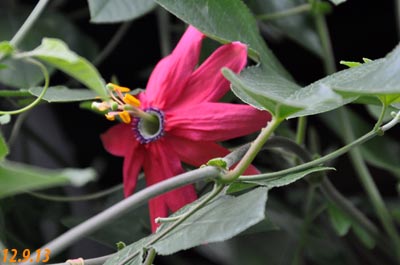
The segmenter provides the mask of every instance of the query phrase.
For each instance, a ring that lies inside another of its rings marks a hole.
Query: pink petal
[[[180,93],[179,97],[180,101],[175,104],[180,105],[196,104],[202,102],[214,102],[219,100],[229,89],[229,81],[223,77],[221,70],[224,66],[237,73],[241,71],[246,64],[247,60],[247,46],[238,42],[233,43],[224,45],[219,48],[193,73],[184,90]]]
[[[153,234],[156,230],[158,226],[154,221],[157,217],[164,217],[168,216],[168,210],[164,194],[156,197],[149,200],[149,209],[150,221]]]
[[[161,181],[177,175],[183,172],[183,170],[179,158],[176,153],[174,153],[169,143],[164,139],[148,144],[148,153],[145,161],[144,162],[144,168],[147,184],[152,185]],[[156,227],[154,223],[154,218],[167,216],[167,214],[164,210],[165,205],[167,205],[169,209],[175,211],[196,199],[194,188],[189,186],[183,187],[159,196],[158,201],[161,204],[150,203],[150,213],[161,214],[157,216],[151,216],[152,227]]]
[[[134,134],[130,125],[124,124],[121,123],[112,127],[100,136],[104,147],[108,152],[116,156],[124,156],[128,151],[137,146],[138,143],[135,138]]]
[[[185,86],[187,81],[190,77],[197,63],[198,63],[201,46],[201,42],[204,37],[204,35],[192,26],[189,26],[172,53],[163,59],[157,64],[150,77],[145,92],[147,99],[153,106],[163,109],[178,97],[180,92]]]
[[[143,149],[141,146],[137,146],[133,148],[132,148],[126,153],[123,165],[123,175],[124,193],[125,197],[127,197],[133,193],[135,189],[137,181],[138,175],[142,166],[144,160],[144,156]]]
[[[249,134],[259,130],[266,125],[272,116],[266,111],[260,111],[250,106],[241,104],[215,103],[206,102],[166,113],[165,131],[173,135],[199,141],[221,141]]]
[[[230,151],[216,143],[212,142],[196,141],[174,136],[169,136],[170,140],[174,143],[173,146],[174,150],[182,161],[190,165],[197,167],[207,163],[211,159],[226,156]],[[245,171],[244,175],[252,175],[261,173],[252,165],[250,165],[248,169]]]

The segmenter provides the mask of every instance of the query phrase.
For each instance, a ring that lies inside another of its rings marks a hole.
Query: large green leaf
[[[158,254],[163,255],[169,255],[182,250],[187,249],[207,243],[217,242],[229,239],[261,221],[265,219],[265,205],[267,198],[267,188],[259,188],[238,197],[226,195],[220,196],[195,213],[163,238],[156,242],[151,247],[155,248]],[[167,223],[161,226],[157,232],[127,247],[120,251],[106,262],[105,265],[119,264],[122,260],[135,253],[140,253],[145,246],[155,237],[171,225]],[[138,254],[136,257],[126,264],[131,265],[142,264],[142,255]],[[181,214],[191,209],[197,202],[193,202],[173,215]]]
[[[303,178],[308,175],[313,173],[318,172],[329,170],[334,170],[334,168],[330,167],[314,167],[316,168],[312,168],[301,171],[286,175],[282,177],[277,177],[263,180],[253,181],[245,181],[245,176],[244,179],[243,179],[245,183],[261,185],[261,186],[265,186],[269,189],[276,187],[280,187],[288,185],[298,180]]]
[[[206,34],[210,37],[223,43],[238,41],[249,45],[249,54],[251,58],[257,61],[261,61],[263,66],[267,69],[272,70],[281,74],[287,76],[287,72],[266,45],[258,30],[256,21],[246,5],[241,0],[220,0],[216,1],[204,0],[187,0],[183,1],[175,0],[155,0],[161,5],[169,11],[187,23],[194,26]]]
[[[85,89],[71,89],[64,86],[56,86],[52,87],[49,87],[43,98],[43,100],[50,102],[71,102],[75,101],[94,100],[97,96],[97,94],[91,90]],[[37,97],[39,96],[43,89],[42,87],[35,87],[28,90],[33,95]]]
[[[330,203],[329,205],[328,203],[328,212],[332,225],[336,232],[339,236],[343,236],[347,234],[352,224],[352,223],[351,219],[347,216],[337,207],[334,204]]]
[[[6,161],[2,161],[0,164],[0,198],[32,190],[47,188],[57,186],[69,185],[70,184],[77,186],[81,186],[95,178],[96,174],[92,169],[73,169],[51,170],[14,162]]]
[[[6,142],[3,136],[0,131],[0,162],[9,152],[9,150]]]
[[[257,67],[252,67],[245,69],[239,76],[228,69],[223,70],[224,76],[231,81],[233,92],[245,102],[254,106],[260,109],[268,110],[277,117],[297,117],[317,114],[332,110],[354,101],[358,97],[343,97],[334,92],[345,83],[351,83],[375,72],[385,61],[385,59],[380,59],[372,62],[338,72],[317,81],[305,87],[301,88],[290,81],[272,72],[266,72]]]
[[[72,49],[87,58],[93,58],[97,50],[94,42],[90,39],[65,17],[59,13],[57,13],[52,10],[46,10],[38,19],[18,47],[21,50],[31,50],[39,45],[43,36],[63,39]],[[8,57],[3,63],[8,67],[0,71],[0,82],[9,86],[21,88],[23,87],[28,88],[39,84],[43,79],[43,75],[38,67],[29,63]],[[20,5],[9,5],[9,8],[0,8],[0,35],[3,40],[11,39],[25,20],[32,10],[32,8]]]
[[[67,45],[61,40],[49,38],[44,38],[40,46],[29,52],[22,53],[17,56],[22,57],[32,57],[37,58],[66,73],[97,93],[98,95],[102,96],[106,95],[105,87],[105,83],[96,68],[89,62],[85,58],[81,57],[69,49]]]
[[[164,255],[169,255],[179,251],[191,248],[202,244],[223,241],[231,238],[259,222],[265,218],[265,205],[267,198],[267,189],[263,188],[258,188],[240,196],[234,197],[228,195],[222,196],[212,202],[194,214],[185,221],[176,229],[152,246],[156,249],[157,253]],[[170,225],[168,223],[159,229],[160,233]]]
[[[365,67],[370,64],[375,65],[368,71],[364,71],[356,78],[349,80],[343,80],[336,85],[333,89],[342,94],[348,96],[375,96],[384,97],[385,101],[389,104],[396,101],[399,102],[400,98],[400,44],[395,49],[384,58],[377,61],[380,61],[374,64],[370,62],[354,68]]]
[[[150,11],[156,6],[154,0],[101,0],[88,0],[89,7],[91,18],[91,22],[98,23],[105,23],[120,22],[134,19],[139,17],[145,14]]]
[[[268,15],[286,11],[287,10],[305,5],[308,2],[304,0],[274,0],[270,1],[258,0],[246,0],[249,6],[255,14],[256,18],[259,18],[261,25],[269,29],[271,28],[275,31],[277,31],[300,45],[304,48],[322,57],[322,48],[318,36],[314,27],[313,19],[308,12],[302,13],[265,21],[263,19],[264,15],[268,16]]]
[[[385,137],[376,137],[360,146],[362,156],[365,158],[368,163],[375,166],[389,171],[398,176],[400,176],[400,146],[399,142],[385,134]],[[360,137],[372,129],[373,125],[366,122],[354,113],[347,110],[348,116],[350,119],[352,125],[352,129],[356,137]],[[336,112],[329,112],[321,115],[322,121],[334,132],[343,139],[344,135],[340,122],[337,118],[339,114]]]

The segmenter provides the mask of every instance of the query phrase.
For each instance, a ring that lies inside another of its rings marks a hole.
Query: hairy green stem
[[[283,11],[274,13],[259,15],[256,16],[256,19],[263,20],[273,20],[283,18],[310,11],[311,9],[311,5],[309,4],[304,4],[297,6]]]
[[[7,114],[11,115],[18,114],[19,114],[32,108],[40,102],[47,91],[47,90],[49,86],[49,75],[47,70],[45,66],[41,63],[40,62],[33,59],[27,59],[27,61],[33,64],[34,64],[40,68],[43,74],[44,78],[44,84],[43,89],[39,96],[30,104],[20,109],[11,111],[0,111],[0,115]]]
[[[145,244],[145,248],[149,247],[163,238],[177,227],[188,218],[202,208],[208,203],[222,192],[224,188],[224,185],[220,184],[216,184],[213,190],[202,200],[196,205],[187,212],[182,215],[181,216],[178,220],[169,226],[164,230],[160,231],[159,235],[156,233],[154,238]],[[132,254],[128,256],[122,261],[117,264],[119,265],[124,265],[126,264],[138,255],[140,254],[140,251],[137,252]]]
[[[112,193],[123,189],[123,184],[120,184],[105,190],[87,195],[70,197],[62,196],[49,195],[37,192],[33,192],[31,191],[26,193],[40,199],[53,201],[58,202],[71,202],[84,201],[97,199],[103,197]]]
[[[271,121],[267,125],[266,127],[261,130],[261,132],[253,142],[252,142],[250,147],[246,153],[235,168],[224,175],[220,177],[221,182],[227,183],[231,182],[235,180],[243,174],[248,167],[252,162],[258,153],[262,148],[267,140],[268,140],[275,130],[283,120],[281,119],[276,119],[274,116]]]
[[[197,182],[203,180],[214,179],[221,175],[221,169],[213,166],[207,166],[191,171],[187,172],[161,182],[157,183],[142,190],[121,201],[100,213],[96,215],[66,232],[40,248],[41,249],[47,248],[51,250],[52,256],[56,255],[80,239],[99,229],[113,220],[117,219],[126,213],[131,211],[147,202],[150,199],[173,189]],[[245,145],[238,148],[223,158],[229,168],[238,161],[248,149],[250,145]],[[37,264],[33,263],[26,262],[22,264]],[[39,258],[44,258],[43,256]]]
[[[400,262],[400,238],[395,225],[390,214],[378,189],[374,182],[369,170],[365,163],[360,150],[356,148],[349,151],[352,163],[363,186],[370,200],[381,223],[386,232],[391,239],[399,260]],[[343,125],[344,133],[344,138],[346,142],[350,142],[354,141],[355,137],[352,129],[350,121],[347,114],[344,109],[340,109],[340,114],[341,124]]]
[[[22,125],[26,118],[29,113],[27,110],[26,112],[24,112],[20,115],[17,118],[14,124],[12,129],[7,143],[9,147],[11,147],[17,138],[18,135],[22,126]]]
[[[123,37],[129,29],[130,25],[131,27],[132,22],[126,22],[121,25],[113,36],[97,57],[93,60],[93,64],[97,66],[101,64],[114,50],[117,45],[119,44]]]
[[[380,114],[376,123],[374,127],[374,130],[376,130],[382,125],[385,115],[386,112],[388,108],[387,103],[386,105],[383,101],[382,103],[382,106]]]
[[[44,9],[49,1],[50,0],[39,0],[39,1],[26,20],[15,35],[13,37],[10,42],[13,46],[18,46],[23,39],[29,31]]]
[[[146,259],[143,264],[144,265],[152,265],[157,253],[156,253],[155,249],[151,248],[150,248],[147,253],[147,255]]]

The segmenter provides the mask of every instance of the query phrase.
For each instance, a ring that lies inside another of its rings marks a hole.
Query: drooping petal
[[[145,94],[148,102],[154,106],[163,109],[174,102],[185,86],[187,81],[190,77],[197,63],[198,63],[201,46],[201,42],[204,37],[204,35],[192,26],[189,26],[172,53],[160,61],[156,66],[151,75],[147,84]]]
[[[126,152],[123,164],[123,174],[124,194],[126,198],[133,193],[135,189],[138,177],[139,172],[143,165],[144,157],[143,147],[139,146],[139,142],[135,142],[135,146],[131,146],[130,150]]]
[[[241,71],[247,62],[247,46],[238,42],[233,43],[227,44],[222,46],[212,53],[202,65],[194,71],[184,90],[180,93],[179,101],[175,105],[183,105],[196,104],[202,102],[217,102],[229,89],[229,81],[222,75],[221,70],[224,66],[237,73]]]
[[[132,149],[132,147],[137,146],[137,142],[135,138],[134,134],[130,125],[121,123],[114,126],[109,129],[104,133],[100,136],[104,147],[108,152],[116,156],[125,156],[126,153]]]
[[[157,217],[163,217],[168,216],[168,207],[167,207],[165,195],[161,195],[156,197],[149,200],[149,210],[150,220],[152,231],[153,232],[155,232],[158,226],[154,221]]]
[[[216,143],[213,142],[195,141],[180,137],[173,136],[169,136],[171,142],[173,142],[173,147],[175,151],[178,155],[181,160],[186,163],[193,166],[198,167],[207,163],[211,159],[226,156],[230,151]],[[245,171],[244,175],[252,175],[261,173],[252,165],[250,165],[248,169]]]
[[[144,162],[144,168],[147,185],[152,185],[166,179],[170,178],[183,172],[183,170],[179,158],[164,138],[150,144],[147,149],[148,153],[146,154],[146,158]],[[169,209],[174,211],[191,202],[197,198],[193,187],[183,187],[159,196],[159,200],[164,201],[160,205],[154,204],[150,204],[150,207],[154,207],[157,209],[150,209],[150,213],[163,214],[158,216],[151,216],[152,223],[154,222],[154,218],[161,217],[165,217],[168,215],[164,211],[164,206],[167,205]],[[156,227],[153,223],[151,227]],[[158,207],[162,207],[159,210]]]
[[[249,134],[259,130],[266,125],[272,116],[266,111],[260,111],[250,106],[241,104],[215,103],[206,102],[166,113],[166,131],[171,134],[198,141],[221,141]]]

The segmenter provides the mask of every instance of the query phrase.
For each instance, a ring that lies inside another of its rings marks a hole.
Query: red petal
[[[156,197],[149,200],[149,209],[150,221],[153,234],[156,230],[158,226],[154,221],[157,217],[164,217],[168,216],[168,210],[165,198],[165,195],[161,195]]]
[[[144,156],[143,149],[139,147],[133,148],[126,153],[123,166],[123,173],[124,193],[125,197],[127,197],[132,194],[135,189],[137,181],[138,175],[142,166],[144,160]]]
[[[189,26],[174,50],[171,54],[163,59],[157,64],[150,77],[146,89],[145,94],[148,101],[154,106],[163,109],[168,105],[172,104],[179,95],[179,93],[185,86],[195,67],[198,62],[201,48],[201,42],[204,37],[204,35],[192,26]]]
[[[171,134],[198,141],[222,141],[249,134],[259,130],[266,125],[272,116],[266,111],[260,111],[250,106],[241,104],[215,103],[206,102],[167,113],[165,130]]]
[[[179,95],[180,101],[175,104],[180,105],[184,105],[195,104],[203,102],[217,102],[229,89],[229,81],[223,77],[221,70],[224,66],[237,73],[241,71],[246,64],[247,60],[247,46],[238,42],[235,43],[227,44],[219,48],[213,53],[208,58],[192,75],[185,88]]]
[[[176,153],[174,153],[169,143],[168,143],[165,138],[149,144],[147,151],[149,152],[144,163],[144,169],[146,177],[146,181],[148,185],[152,185],[161,181],[177,175],[183,172],[180,161]],[[157,204],[150,204],[150,213],[161,214],[158,216],[151,216],[151,222],[154,223],[154,218],[167,216],[167,213],[163,210],[166,204],[173,212],[196,199],[194,188],[189,186],[183,187],[159,196],[158,201],[163,203]],[[152,227],[157,227],[153,223]]]
[[[230,151],[216,143],[212,142],[195,141],[183,138],[173,136],[169,136],[172,142],[173,140],[173,146],[174,150],[178,155],[181,160],[190,165],[197,167],[207,163],[211,159],[226,156]],[[261,173],[252,165],[250,165],[248,169],[245,171],[244,175],[252,175]]]
[[[130,125],[124,124],[121,123],[112,127],[100,136],[104,147],[108,152],[116,156],[124,156],[127,152],[127,151],[131,150],[136,147],[138,143],[135,138],[134,134]]]

